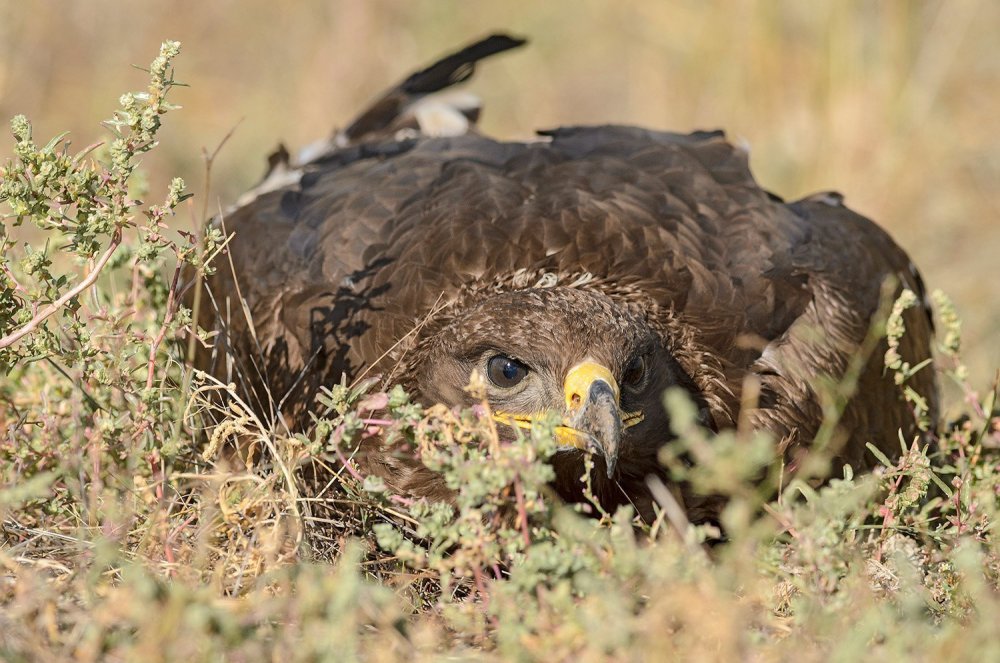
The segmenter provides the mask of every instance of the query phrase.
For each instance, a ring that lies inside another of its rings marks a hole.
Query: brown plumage
[[[788,204],[759,187],[748,170],[747,155],[727,142],[721,132],[668,133],[623,126],[575,127],[543,132],[536,142],[501,142],[472,133],[442,137],[417,135],[422,124],[410,116],[415,98],[467,77],[475,60],[521,43],[494,36],[432,67],[434,82],[411,92],[399,85],[303,164],[276,163],[270,177],[225,218],[238,286],[223,268],[209,282],[220,333],[218,347],[201,362],[226,380],[236,380],[263,411],[279,411],[301,426],[318,388],[367,371],[403,384],[426,403],[463,404],[473,369],[488,377],[489,400],[511,426],[547,409],[564,414],[568,446],[556,454],[557,490],[567,499],[579,498],[583,447],[599,450],[594,489],[609,508],[631,499],[648,515],[647,475],[660,473],[656,452],[671,438],[660,395],[669,385],[681,386],[699,403],[705,425],[717,430],[735,427],[747,378],[759,385],[759,404],[743,416],[781,441],[791,458],[813,438],[822,417],[816,378],[840,379],[868,331],[887,277],[924,297],[919,276],[904,252],[876,224],[846,208],[837,194],[821,194]],[[900,389],[882,369],[883,346],[870,355],[840,424],[845,442],[837,460],[863,470],[873,462],[866,441],[896,456],[900,429],[908,440],[918,432]],[[384,450],[369,450],[368,467],[398,491],[443,498],[447,490],[419,461]],[[929,356],[932,327],[927,309],[907,310],[902,354],[912,365]],[[912,385],[935,406],[934,378],[924,370]],[[255,323],[249,334],[238,298],[244,298]],[[690,510],[698,512],[697,500],[687,495]]]

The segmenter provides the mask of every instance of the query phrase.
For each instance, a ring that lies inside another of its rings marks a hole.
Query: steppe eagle
[[[485,377],[489,401],[503,430],[526,426],[538,413],[556,411],[564,418],[563,448],[555,454],[556,490],[568,500],[580,500],[584,453],[597,452],[592,488],[607,509],[631,501],[649,515],[648,476],[662,473],[656,455],[672,438],[661,395],[671,385],[688,390],[710,430],[732,429],[740,418],[778,438],[790,460],[811,441],[824,415],[816,379],[841,379],[870,329],[887,278],[923,298],[924,288],[912,261],[884,230],[846,207],[838,194],[823,193],[788,203],[757,185],[749,170],[747,154],[715,130],[678,134],[627,126],[582,126],[543,131],[536,140],[505,142],[475,132],[479,106],[472,97],[432,95],[471,76],[476,61],[524,42],[496,34],[417,72],[387,92],[345,129],[293,161],[283,149],[272,157],[269,175],[222,219],[234,237],[217,273],[208,280],[217,345],[200,363],[226,380],[235,380],[261,409],[280,410],[293,425],[304,425],[318,387],[366,372],[406,386],[421,402],[461,405],[470,401],[465,388],[475,370]],[[869,355],[839,424],[844,443],[835,460],[863,470],[875,461],[864,445],[870,441],[891,456],[899,455],[899,431],[907,441],[918,434],[913,414],[882,362],[884,346]],[[368,449],[365,467],[400,492],[446,500],[448,488],[416,459],[393,449]],[[928,310],[922,305],[906,312],[901,353],[913,366],[930,356],[932,325]],[[911,384],[936,408],[933,374],[922,370]],[[696,496],[687,495],[685,504],[695,519],[710,515]],[[748,384],[756,390],[753,406],[740,412]],[[254,323],[251,331],[241,311],[244,303]]]

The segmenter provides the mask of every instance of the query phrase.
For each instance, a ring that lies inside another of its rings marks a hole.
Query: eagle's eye
[[[621,381],[623,386],[634,387],[638,387],[644,380],[646,369],[645,356],[639,355],[632,359],[623,372]]]
[[[495,355],[488,360],[487,365],[487,375],[490,381],[495,385],[502,388],[510,388],[522,381],[529,371],[528,367],[522,363],[512,358],[505,355]]]

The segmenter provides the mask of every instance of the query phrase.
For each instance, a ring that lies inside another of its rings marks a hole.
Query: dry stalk
[[[75,286],[69,290],[56,300],[36,313],[31,320],[18,329],[0,339],[0,349],[9,347],[33,331],[50,316],[57,312],[72,299],[85,291],[96,283],[98,277],[120,245],[122,236],[121,228],[116,228],[108,247],[99,259],[89,274]]]

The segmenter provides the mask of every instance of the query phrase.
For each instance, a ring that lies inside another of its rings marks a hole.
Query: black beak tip
[[[619,447],[622,434],[622,423],[615,394],[610,385],[603,380],[595,380],[590,387],[587,397],[578,415],[574,427],[589,432],[594,450],[602,453],[605,461],[607,478],[612,481],[616,473]]]
[[[613,479],[616,470],[617,460],[616,458],[606,458],[606,470],[607,476],[609,480]]]

